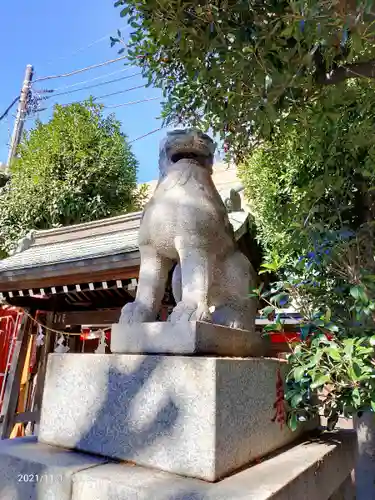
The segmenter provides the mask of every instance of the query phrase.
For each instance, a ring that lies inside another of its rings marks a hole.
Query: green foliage
[[[115,7],[121,6],[121,16],[126,17],[133,30],[126,46],[130,61],[140,66],[149,83],[163,89],[166,99],[163,115],[167,123],[183,123],[212,129],[228,141],[232,151],[238,156],[246,154],[252,145],[250,138],[258,134],[267,137],[299,108],[319,96],[325,86],[358,76],[372,76],[373,59],[375,54],[373,1],[364,0],[350,2],[333,0],[321,1],[242,1],[203,1],[197,2],[173,0],[116,0]],[[120,32],[117,37],[112,37],[111,44],[121,44],[120,54],[124,51],[125,43]]]
[[[133,205],[133,210],[136,211],[142,211],[144,208],[150,196],[149,187],[147,184],[142,184],[137,187],[137,189],[134,194],[134,198],[135,198]]]
[[[319,99],[310,103],[294,117],[294,121],[274,134],[272,140],[264,143],[239,167],[240,175],[244,183],[246,194],[257,224],[261,240],[269,252],[280,256],[291,255],[295,257],[313,249],[315,240],[321,240],[330,233],[345,228],[366,237],[373,231],[368,222],[375,219],[375,212],[373,204],[375,172],[375,147],[371,136],[375,125],[375,86],[367,82],[347,82],[339,87],[326,88]]]
[[[374,196],[375,164],[375,152],[372,134],[375,124],[375,103],[374,84],[363,81],[349,81],[337,87],[327,87],[319,98],[294,115],[293,122],[274,132],[272,139],[260,145],[240,168],[240,172],[261,240],[269,255],[263,267],[264,272],[277,272],[280,280],[267,290],[258,290],[257,294],[268,306],[261,312],[269,318],[274,318],[274,325],[267,325],[266,332],[283,330],[281,319],[274,314],[277,307],[290,305],[301,314],[301,344],[291,346],[290,367],[286,397],[290,406],[290,427],[295,428],[299,421],[311,417],[322,406],[333,427],[340,413],[350,414],[375,407],[375,355],[373,347],[375,330],[375,289],[374,240],[375,202]],[[314,399],[314,390],[323,390],[320,400]]]
[[[15,242],[25,235],[30,229],[45,229],[103,218],[122,213],[137,208],[138,201],[135,196],[137,162],[127,142],[127,138],[120,130],[120,124],[113,115],[104,118],[101,107],[90,99],[84,103],[78,103],[67,106],[56,106],[51,120],[45,124],[39,122],[24,138],[19,148],[19,158],[11,166],[11,180],[1,189],[0,204],[0,246],[6,253],[13,247]]]
[[[329,425],[332,429],[340,416],[351,417],[360,411],[375,411],[375,336],[370,337],[337,339],[328,340],[324,334],[320,333],[315,335],[310,342],[305,342],[294,347],[293,352],[288,359],[292,368],[287,378],[287,390],[284,397],[290,406],[289,419],[289,425],[293,428],[295,421],[300,422],[317,415],[320,409],[324,410],[324,415],[328,420]],[[319,395],[319,401],[317,395],[312,391],[316,391]]]
[[[323,409],[329,428],[333,429],[340,415],[350,417],[361,411],[375,411],[375,340],[373,318],[375,307],[375,276],[368,277],[362,283],[348,287],[348,296],[345,300],[346,310],[336,306],[332,311],[322,300],[320,304],[321,310],[315,308],[316,303],[308,292],[306,284],[289,281],[279,282],[272,291],[264,292],[260,289],[254,292],[258,297],[270,304],[262,310],[263,315],[274,319],[274,323],[265,326],[265,333],[283,330],[282,319],[275,313],[277,307],[291,303],[301,312],[300,342],[291,344],[288,359],[290,370],[286,380],[285,399],[289,406],[288,423],[291,429],[295,430],[299,423],[317,416]],[[295,299],[298,285],[305,287],[308,309],[302,303]],[[366,324],[370,316],[371,324]]]

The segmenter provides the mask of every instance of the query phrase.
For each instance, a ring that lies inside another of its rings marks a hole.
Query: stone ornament
[[[96,353],[94,354],[105,354],[107,345],[106,342],[106,335],[104,329],[101,333],[99,343],[97,348],[94,352]]]
[[[31,230],[27,235],[19,240],[15,249],[13,249],[10,253],[11,256],[22,252],[29,249],[35,242],[35,230]]]
[[[224,198],[224,203],[228,213],[243,211],[241,197],[238,191],[234,189],[230,189],[228,196]],[[221,195],[221,196],[223,200],[223,196]]]
[[[65,345],[64,346],[65,340],[63,333],[62,335],[61,333],[56,343],[57,344],[54,350],[54,353],[58,353],[61,354],[66,353],[70,350],[69,346]]]
[[[126,304],[122,310],[119,324],[129,324],[155,321],[160,308],[169,272],[177,262],[173,275],[173,293],[177,304],[167,321],[174,323],[189,321],[206,321],[239,329],[254,330],[257,303],[248,297],[249,291],[256,286],[256,276],[251,264],[238,248],[225,206],[212,180],[212,173],[215,145],[209,136],[194,129],[170,131],[160,145],[159,164],[159,181],[153,196],[145,207],[139,232],[139,245],[141,262],[137,293],[134,302]]]

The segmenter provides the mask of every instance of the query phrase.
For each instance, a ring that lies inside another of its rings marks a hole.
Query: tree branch
[[[349,65],[340,66],[328,73],[319,74],[317,79],[317,83],[323,85],[333,85],[339,83],[348,79],[357,77],[364,78],[368,78],[375,79],[375,60],[371,60],[366,62],[356,63]]]

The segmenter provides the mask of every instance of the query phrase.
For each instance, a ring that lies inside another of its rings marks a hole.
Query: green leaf
[[[340,353],[338,349],[337,348],[329,347],[331,348],[326,348],[325,351],[329,357],[335,361],[341,361],[342,358]]]
[[[375,412],[375,400],[371,400],[371,407],[373,412]]]
[[[353,370],[357,379],[358,379],[361,377],[363,369],[364,369],[364,365],[361,359],[357,359],[357,361],[354,361],[353,364]]]
[[[298,422],[297,417],[294,413],[290,415],[288,419],[288,426],[292,432],[296,431],[296,430],[298,426]]]
[[[371,337],[370,337],[369,341],[370,345],[375,347],[375,335]]]
[[[311,385],[311,389],[316,389],[330,382],[330,376],[328,375],[320,375]]]
[[[291,398],[290,403],[292,408],[294,408],[298,407],[299,403],[303,400],[303,395],[299,393],[297,394]]]
[[[121,10],[120,15],[121,17],[125,17],[130,11],[130,8],[129,7],[125,7],[125,8]]]
[[[275,312],[275,308],[272,306],[268,306],[264,308],[261,312],[262,312],[262,316],[268,316],[273,313]]]
[[[354,388],[352,392],[352,396],[354,404],[357,407],[359,407],[361,403],[361,399],[360,394],[358,388]]]
[[[352,354],[353,354],[354,344],[354,339],[345,339],[343,340],[344,348],[344,353],[347,357],[351,358]]]
[[[339,327],[338,326],[333,324],[328,324],[330,325],[325,325],[325,328],[330,331],[334,333],[335,333],[339,331]]]
[[[357,285],[350,288],[350,293],[356,300],[360,300],[363,302],[368,302],[368,298],[364,290],[363,286]]]
[[[279,269],[280,265],[279,262],[274,262],[270,263],[263,263],[259,272],[259,274],[261,274],[269,272],[275,272]]]
[[[328,306],[327,308],[324,319],[325,319],[325,322],[328,323],[330,322],[332,313],[330,308]]]
[[[306,370],[305,366],[298,366],[300,367],[296,367],[293,372],[293,377],[296,382],[299,382],[303,377]]]
[[[303,340],[303,341],[307,339],[311,331],[311,326],[312,325],[309,324],[301,326],[300,330],[301,336],[301,340]]]
[[[293,24],[289,24],[281,33],[280,35],[283,37],[288,38],[293,34],[294,30],[294,26]]]
[[[282,331],[283,329],[283,327],[281,323],[274,323],[263,326],[265,327],[262,329],[267,332],[278,331]]]
[[[322,351],[321,349],[314,353],[312,351],[311,355],[310,360],[305,367],[311,369],[309,368],[317,367],[321,361],[323,354],[323,349]]]
[[[363,43],[362,45],[362,40],[361,36],[359,32],[353,30],[351,33],[351,43],[355,52],[360,52],[362,49]]]
[[[282,305],[285,305],[284,302],[287,303],[289,299],[288,295],[284,293],[279,293],[271,298],[271,301],[277,304],[279,306],[281,301]]]

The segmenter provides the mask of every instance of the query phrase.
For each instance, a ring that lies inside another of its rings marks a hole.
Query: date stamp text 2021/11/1
[[[40,474],[18,474],[17,477],[17,482],[22,483],[20,482],[37,483],[47,483],[51,484],[57,482],[62,482],[64,477],[60,474],[46,474],[42,473]]]

